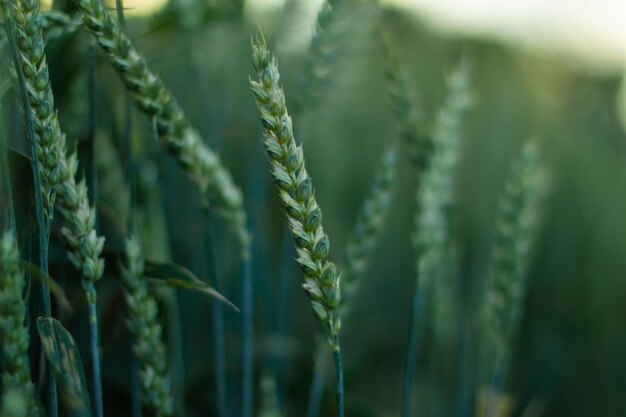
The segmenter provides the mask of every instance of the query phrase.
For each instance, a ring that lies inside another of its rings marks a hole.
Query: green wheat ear
[[[435,290],[433,304],[436,317],[445,315],[449,300],[442,306],[443,301],[451,291],[452,272],[449,267],[451,251],[450,238],[450,222],[449,213],[453,205],[456,173],[459,158],[462,122],[471,104],[469,89],[469,68],[465,60],[449,78],[445,102],[437,118],[432,131],[432,153],[418,189],[418,202],[419,208],[417,213],[415,242],[418,254],[417,268],[418,284],[424,291]]]
[[[388,212],[390,208],[392,199],[392,190],[396,175],[397,157],[396,149],[392,148],[383,155],[382,162],[374,180],[372,187],[358,215],[352,236],[347,246],[346,257],[346,263],[342,279],[344,302],[344,310],[350,299],[354,297],[358,289],[358,280],[361,279],[368,267],[370,258],[377,246],[384,228]]]
[[[52,219],[55,197],[54,189],[59,180],[58,168],[62,145],[62,135],[54,105],[54,99],[50,85],[47,62],[45,54],[41,20],[39,13],[39,2],[34,0],[0,0],[1,5],[6,19],[10,16],[14,21],[16,44],[19,51],[18,58],[22,73],[27,86],[28,102],[34,129],[35,151],[37,161],[39,178],[41,186],[42,202],[47,217]]]
[[[26,389],[21,387],[6,387],[5,385],[2,397],[2,403],[0,407],[0,416],[7,417],[27,417],[37,415],[37,413],[33,414],[29,414],[29,396]]]
[[[265,372],[261,380],[261,410],[258,417],[282,417],[283,413],[281,412],[278,400],[277,393],[276,378],[270,372]]]
[[[129,92],[131,98],[140,111],[154,119],[159,138],[162,139],[167,148],[176,158],[198,190],[204,208],[212,207],[231,224],[240,241],[244,257],[248,257],[247,251],[250,238],[246,226],[246,215],[241,191],[235,184],[230,173],[223,165],[218,155],[205,145],[197,131],[193,127],[182,109],[158,76],[150,70],[146,61],[133,46],[130,40],[117,21],[108,14],[100,0],[76,0],[75,3],[81,12],[85,26],[95,37],[106,56],[121,78]]]
[[[322,212],[316,200],[311,177],[307,174],[302,148],[295,143],[291,119],[287,111],[284,93],[279,84],[280,77],[276,61],[262,41],[255,41],[253,45],[253,65],[259,75],[259,81],[251,81],[251,89],[261,114],[261,118],[264,128],[264,143],[271,166],[271,171],[279,192],[297,252],[297,260],[305,275],[304,289],[311,302],[316,317],[327,325],[330,337],[329,342],[334,349],[338,349],[336,342],[340,327],[340,320],[337,310],[340,304],[340,278],[334,263],[327,260],[330,245],[328,237],[322,228]]]
[[[432,139],[425,122],[417,92],[411,73],[402,66],[399,60],[397,51],[393,47],[388,34],[381,29],[380,38],[384,63],[386,85],[400,136],[404,143],[406,151],[416,167],[418,178],[426,168],[433,148]]]
[[[531,261],[531,253],[537,237],[541,214],[541,201],[547,189],[547,175],[539,161],[537,145],[529,141],[524,144],[518,157],[512,164],[497,209],[495,220],[495,240],[492,253],[485,304],[485,318],[487,322],[488,341],[492,363],[491,372],[505,372],[513,340],[518,332],[519,324],[523,311],[523,301],[526,293],[528,269]]]
[[[27,310],[26,302],[23,296],[25,288],[25,277],[20,265],[20,256],[13,233],[7,232],[3,236],[0,242],[0,356],[3,366],[2,385],[6,391],[19,389],[19,393],[15,392],[15,397],[9,402],[10,398],[3,404],[7,406],[14,406],[18,401],[25,410],[23,415],[34,416],[38,414],[35,387],[31,380],[30,366],[28,352],[30,338],[29,331],[25,324],[25,318]]]
[[[173,400],[171,390],[171,383],[166,361],[167,357],[166,347],[163,341],[163,329],[158,320],[158,306],[154,297],[149,293],[148,288],[144,275],[144,258],[140,245],[136,239],[129,239],[126,243],[126,262],[123,268],[122,279],[124,290],[124,296],[128,310],[127,319],[127,325],[134,339],[133,352],[139,361],[144,403],[156,412],[157,417],[167,417],[173,415]]]
[[[346,0],[324,0],[316,20],[316,31],[312,39],[303,67],[303,74],[300,84],[298,99],[296,103],[296,113],[299,114],[308,108],[312,108],[318,104],[321,97],[331,84],[335,62],[339,54],[338,50],[345,33],[346,19],[348,15]]]

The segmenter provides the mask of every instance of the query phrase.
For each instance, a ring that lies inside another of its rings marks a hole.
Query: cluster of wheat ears
[[[170,91],[137,50],[126,33],[120,2],[117,18],[110,14],[100,0],[74,0],[75,17],[57,11],[40,13],[38,0],[1,0],[3,25],[0,48],[11,77],[0,81],[1,95],[12,89],[20,99],[34,180],[38,260],[32,264],[21,259],[14,210],[6,144],[2,145],[3,216],[8,227],[0,243],[0,359],[2,379],[2,417],[55,416],[63,409],[67,415],[102,417],[107,414],[102,395],[97,283],[109,266],[104,260],[105,239],[98,231],[93,191],[81,174],[76,151],[67,142],[55,103],[46,56],[46,42],[79,31],[89,32],[126,87],[129,100],[152,122],[156,135],[194,185],[206,216],[217,214],[232,229],[241,250],[240,261],[250,271],[252,240],[242,192],[216,152],[208,147]],[[344,387],[341,344],[342,322],[350,326],[352,300],[359,296],[360,282],[380,238],[393,197],[398,161],[407,156],[415,176],[415,215],[412,235],[416,282],[402,399],[402,416],[411,416],[422,316],[435,323],[435,350],[444,349],[454,330],[455,249],[450,232],[450,214],[455,205],[455,181],[465,114],[472,109],[471,60],[464,58],[448,79],[446,98],[432,123],[424,118],[410,75],[381,23],[379,35],[387,85],[397,123],[397,137],[382,158],[370,192],[363,203],[341,265],[330,260],[331,247],[311,176],[307,172],[303,148],[295,134],[298,116],[321,100],[330,81],[349,13],[346,0],[327,0],[318,14],[317,25],[301,79],[301,90],[291,118],[281,84],[278,63],[261,34],[252,40],[252,65],[256,76],[248,82],[259,111],[266,154],[304,280],[302,286],[328,343],[310,344],[318,351],[307,415],[318,416],[326,355],[333,356],[336,374],[337,416],[344,417]],[[539,204],[545,188],[545,174],[539,163],[535,143],[527,142],[511,166],[495,220],[495,238],[488,285],[484,290],[483,311],[485,345],[489,350],[490,399],[486,413],[492,416],[522,312],[526,276],[539,221]],[[162,293],[155,290],[153,277],[149,277],[137,223],[127,208],[120,209],[126,218],[127,232],[119,276],[123,291],[126,321],[140,372],[143,406],[159,417],[175,415],[175,398],[160,312]],[[80,278],[88,306],[90,374],[86,379],[74,337],[53,316],[51,294],[61,297],[63,291],[48,272],[48,249],[55,212],[59,215],[68,258]],[[252,417],[254,382],[250,305],[243,305],[245,346],[240,417]],[[271,374],[258,381],[262,395],[256,414],[266,417],[282,415]],[[35,323],[29,323],[29,290],[40,287],[43,309]],[[132,185],[119,170],[106,179],[115,183],[112,194],[127,194]],[[106,166],[111,144],[102,143],[96,154],[97,164]],[[42,367],[31,365],[35,334],[44,359]],[[173,279],[159,284],[193,287],[201,284]],[[225,406],[219,399],[219,413],[223,417]],[[201,287],[219,297],[211,287]]]

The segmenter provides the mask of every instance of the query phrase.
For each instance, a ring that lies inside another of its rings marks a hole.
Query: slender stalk
[[[2,173],[2,183],[7,200],[6,215],[8,219],[10,229],[15,235],[16,231],[16,225],[15,212],[13,198],[13,194],[11,182],[11,178],[9,170],[7,138],[5,130],[5,125],[3,108],[1,102],[2,97],[0,97],[0,134],[2,135],[2,139],[0,143],[0,161]]]
[[[93,42],[89,45],[88,52],[88,77],[87,81],[88,101],[89,110],[87,148],[85,164],[87,177],[86,180],[89,184],[87,196],[89,200],[95,204],[97,200],[97,183],[98,183],[95,159],[95,140],[97,121],[96,71],[96,62],[97,58],[95,45]],[[103,408],[100,353],[99,350],[99,336],[97,306],[97,300],[90,298],[88,307],[89,315],[90,348],[92,364],[92,378],[93,390],[92,395],[93,403],[93,412],[95,417],[103,417]],[[97,223],[94,223],[94,230],[97,229]]]
[[[223,303],[218,300],[212,300],[213,333],[214,361],[215,371],[214,375],[217,393],[217,401],[218,417],[228,417],[228,397],[227,386],[226,363],[223,310]],[[205,236],[205,241],[210,280],[218,292],[221,289],[214,242],[213,232],[210,220],[211,216],[207,213]]]
[[[409,337],[407,349],[405,372],[403,384],[402,407],[402,417],[411,417],[412,394],[413,380],[416,373],[417,361],[420,346],[419,341],[419,325],[422,313],[423,299],[423,292],[417,287],[414,292],[410,325]]]
[[[242,331],[243,346],[242,353],[242,406],[241,417],[252,417],[253,409],[253,373],[254,359],[253,354],[254,344],[253,335],[254,330],[253,321],[253,288],[252,265],[252,242],[249,242],[248,255],[244,258],[243,273],[242,320],[243,320]]]
[[[337,383],[336,389],[337,401],[337,413],[338,417],[344,417],[344,389],[343,368],[341,355],[341,351],[339,347],[339,341],[337,336],[334,336],[334,342],[335,348],[333,351],[333,356],[335,367]]]

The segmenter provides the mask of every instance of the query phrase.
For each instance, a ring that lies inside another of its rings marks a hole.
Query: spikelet
[[[544,170],[539,164],[536,145],[532,142],[526,142],[522,147],[520,155],[513,163],[497,208],[495,220],[495,240],[492,253],[485,304],[485,314],[490,354],[492,362],[492,372],[506,370],[499,368],[506,366],[510,352],[510,346],[518,331],[527,284],[527,273],[531,258],[531,254],[537,235],[537,227],[541,216],[540,203],[546,189],[546,178]]]
[[[167,354],[163,339],[163,330],[161,325],[158,321],[158,306],[156,300],[149,292],[144,276],[144,260],[141,248],[137,240],[129,239],[126,243],[126,262],[123,269],[122,278],[124,289],[124,297],[128,308],[127,319],[127,325],[134,339],[133,351],[140,365],[144,403],[155,411],[157,417],[167,417],[173,414],[173,403],[170,378],[167,368]]]
[[[135,105],[144,113],[155,120],[157,132],[169,151],[176,156],[178,161],[198,190],[203,206],[208,209],[210,205],[231,224],[240,241],[244,256],[247,256],[248,243],[250,238],[246,226],[246,214],[240,189],[235,185],[229,172],[223,165],[217,154],[204,144],[198,133],[194,130],[182,109],[167,89],[159,77],[149,69],[146,61],[134,48],[130,40],[117,21],[108,14],[100,0],[75,0],[81,13],[85,27],[93,34],[107,57],[124,82]]]
[[[12,233],[8,232],[2,236],[0,243],[0,356],[3,364],[2,385],[5,390],[14,389],[20,389],[20,394],[26,403],[21,406],[26,409],[23,415],[33,416],[37,415],[37,406],[35,398],[35,387],[31,380],[30,368],[28,352],[30,337],[28,329],[24,323],[27,310],[26,302],[23,296],[25,285],[25,279],[24,274],[19,264],[20,258],[16,242]],[[20,399],[14,398],[15,402]]]
[[[334,264],[326,259],[329,251],[329,240],[321,224],[322,217],[321,210],[316,201],[312,181],[306,170],[302,148],[295,143],[291,119],[287,111],[284,93],[279,84],[279,74],[276,62],[263,42],[257,41],[253,43],[253,65],[258,73],[259,82],[251,81],[251,88],[261,114],[261,118],[264,128],[264,141],[273,176],[276,183],[294,241],[297,253],[297,260],[305,275],[304,289],[311,302],[316,317],[328,326],[330,344],[333,349],[339,348],[335,342],[340,328],[340,320],[337,310],[340,304],[340,278]]]

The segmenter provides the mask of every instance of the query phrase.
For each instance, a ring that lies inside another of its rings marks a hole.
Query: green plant
[[[193,129],[185,114],[159,77],[149,69],[146,61],[134,48],[128,37],[117,22],[106,12],[100,0],[76,0],[76,4],[81,11],[85,26],[94,36],[107,57],[122,79],[127,88],[134,103],[144,113],[155,120],[157,132],[169,151],[175,155],[181,165],[197,188],[204,208],[214,207],[232,226],[240,241],[245,258],[250,237],[247,230],[246,217],[241,191],[234,183],[229,172],[222,164],[217,154],[204,144],[198,133]]]
[[[280,76],[275,58],[271,54],[263,41],[255,41],[253,45],[253,65],[258,74],[259,81],[251,81],[252,92],[259,108],[264,128],[264,143],[274,179],[279,190],[279,195],[283,204],[298,256],[297,261],[305,275],[304,289],[311,302],[315,316],[326,325],[329,343],[334,355],[337,373],[338,401],[338,416],[343,417],[343,379],[340,356],[339,335],[341,323],[338,311],[341,296],[340,277],[334,264],[326,259],[329,252],[329,240],[322,227],[322,213],[315,199],[312,181],[306,170],[302,148],[295,143],[291,119],[287,111],[284,93],[278,83]]]
[[[495,234],[484,304],[483,318],[486,322],[487,345],[489,354],[489,373],[492,379],[491,391],[497,391],[501,382],[506,376],[512,346],[516,337],[523,312],[523,304],[526,293],[528,273],[532,258],[532,252],[537,236],[541,213],[540,202],[546,190],[546,173],[540,163],[537,146],[533,141],[524,143],[519,154],[512,164],[501,196],[499,200],[495,217]],[[491,404],[488,408],[488,413],[493,413]]]
[[[133,351],[140,365],[143,394],[144,402],[155,412],[158,417],[167,417],[173,414],[173,401],[171,391],[171,384],[166,361],[167,356],[163,338],[162,326],[158,321],[158,306],[156,300],[149,292],[144,277],[144,260],[140,245],[136,240],[131,238],[126,243],[126,260],[122,275],[122,280],[124,287],[124,297],[128,308],[127,325],[134,339]]]
[[[26,302],[23,296],[25,289],[25,277],[20,265],[20,257],[14,235],[10,232],[5,232],[0,243],[0,357],[5,371],[2,375],[2,386],[7,393],[3,402],[3,407],[7,407],[13,411],[5,410],[8,416],[12,412],[17,414],[21,410],[23,416],[36,416],[38,412],[35,387],[31,380],[30,365],[28,350],[30,339],[28,328],[25,323]]]

